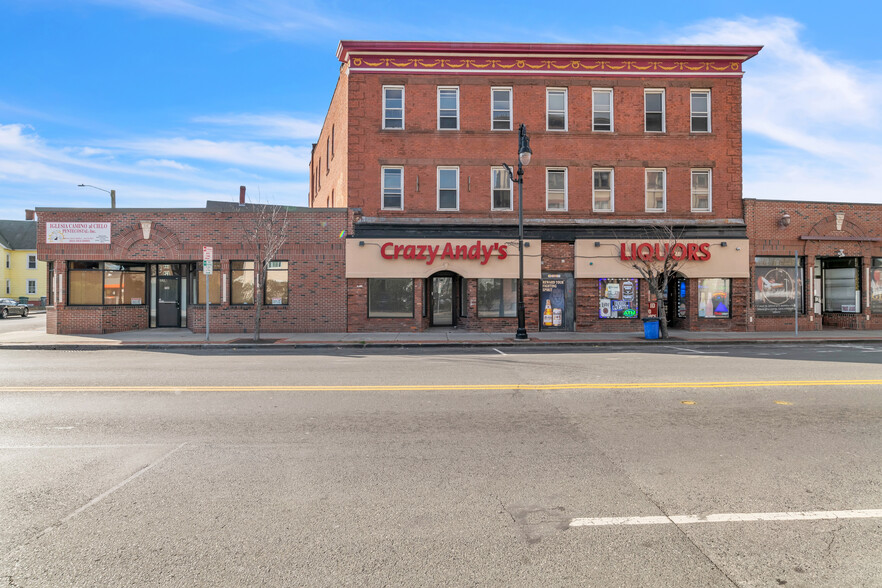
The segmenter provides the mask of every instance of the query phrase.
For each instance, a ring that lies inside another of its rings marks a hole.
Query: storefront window
[[[803,279],[802,258],[799,259],[799,270],[797,274],[796,261],[794,257],[783,257],[759,256],[755,259],[754,305],[757,316],[793,316],[795,312],[797,303],[800,307],[800,313],[804,311],[804,302],[801,293],[801,286]]]
[[[272,305],[286,305],[288,302],[288,261],[271,261],[267,270],[267,274],[264,303]]]
[[[822,260],[824,312],[856,313],[860,311],[860,297],[859,260],[855,258],[835,258]]]
[[[873,313],[882,313],[882,258],[873,258],[872,262],[872,266],[870,270],[870,308]]]
[[[231,304],[254,304],[254,261],[230,261],[231,273]]]
[[[210,300],[210,304],[221,304],[221,284],[222,280],[220,272],[220,261],[212,261],[212,272],[208,277],[208,289]],[[203,273],[201,264],[197,264],[198,271],[193,274],[195,281],[192,290],[194,294],[194,304],[206,304],[205,293],[205,274]]]
[[[146,281],[146,266],[138,265],[104,262],[104,305],[139,305],[145,303]]]
[[[68,262],[68,301],[70,305],[138,305],[145,304],[146,292],[146,266],[111,262]]]
[[[603,319],[616,318],[637,318],[639,314],[639,279],[600,278],[599,283],[600,296],[599,305],[599,317]]]
[[[371,277],[368,281],[368,318],[404,318],[413,316],[413,280],[409,278],[385,279]]]
[[[478,279],[478,314],[480,318],[495,317],[517,317],[517,279]]]
[[[699,318],[730,318],[731,314],[730,292],[731,284],[730,279],[698,279],[698,314]]]

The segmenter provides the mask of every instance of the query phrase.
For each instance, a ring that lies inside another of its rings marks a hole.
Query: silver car
[[[23,304],[15,301],[15,300],[7,298],[0,298],[0,319],[4,319],[12,315],[17,315],[26,318],[29,312],[29,308],[27,304]]]

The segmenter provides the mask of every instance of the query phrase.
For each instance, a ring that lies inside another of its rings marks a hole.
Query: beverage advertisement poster
[[[874,258],[873,265],[870,269],[870,310],[874,313],[882,313],[882,258]]]
[[[757,266],[755,270],[754,291],[754,304],[757,316],[774,316],[783,315],[792,316],[795,311],[797,302],[796,297],[796,287],[797,282],[795,268],[791,266]]]
[[[639,300],[638,279],[630,279],[600,278],[599,283],[600,294],[599,307],[599,318],[638,318]]]
[[[568,327],[563,323],[566,315],[566,279],[563,275],[555,274],[544,274],[541,282],[540,299],[540,321],[542,330],[564,330]]]

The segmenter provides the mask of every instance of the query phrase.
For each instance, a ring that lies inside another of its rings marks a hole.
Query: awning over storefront
[[[681,241],[647,240],[620,240],[610,239],[592,240],[575,241],[575,278],[618,278],[641,277],[635,265],[643,263],[661,263],[668,251],[680,264],[676,270],[687,278],[749,278],[749,243],[748,239],[728,240],[685,240]]]
[[[368,239],[351,238],[346,240],[346,278],[364,278],[427,277],[439,271],[451,271],[467,278],[517,278],[519,274],[518,253],[518,241],[498,239],[412,239],[408,238]],[[524,240],[524,278],[539,279],[541,275],[541,240]]]

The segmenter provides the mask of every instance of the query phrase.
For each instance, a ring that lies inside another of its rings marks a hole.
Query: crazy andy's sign
[[[111,223],[107,222],[100,223],[88,222],[46,222],[46,243],[53,244],[110,244]]]

